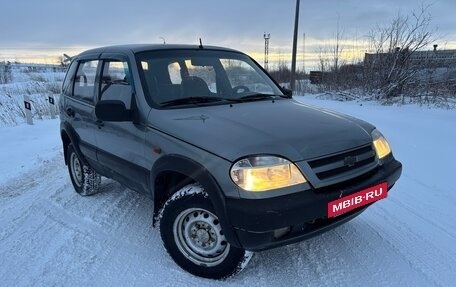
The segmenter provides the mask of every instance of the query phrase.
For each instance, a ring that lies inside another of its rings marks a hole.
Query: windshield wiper
[[[180,98],[162,102],[160,104],[161,107],[165,107],[191,104],[196,105],[206,103],[219,102],[221,101],[235,103],[240,103],[248,101],[252,101],[266,99],[273,99],[276,97],[286,97],[284,96],[267,94],[257,93],[251,93],[253,94],[246,95],[239,98],[228,98],[209,96],[202,96],[192,97]]]
[[[202,103],[207,103],[223,101],[236,102],[239,100],[225,98],[209,96],[197,96],[199,97],[194,97],[180,98],[167,101],[160,103],[160,106],[164,107],[177,105],[194,104],[196,105]]]
[[[253,94],[246,95],[239,98],[237,98],[241,101],[252,101],[266,99],[274,99],[277,95],[266,94],[258,93],[251,93]]]

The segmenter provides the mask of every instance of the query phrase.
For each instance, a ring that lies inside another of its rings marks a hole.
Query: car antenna
[[[199,47],[201,49],[203,49],[202,40],[203,39],[199,38],[199,44],[200,42]]]

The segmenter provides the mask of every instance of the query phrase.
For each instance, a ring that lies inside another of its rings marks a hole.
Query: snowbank
[[[241,274],[224,282],[218,282],[194,277],[183,271],[171,260],[162,246],[158,231],[152,228],[152,201],[110,180],[102,180],[102,193],[85,198],[76,194],[71,185],[63,159],[58,132],[58,121],[39,121],[33,126],[20,125],[12,128],[0,128],[1,147],[0,152],[0,285],[5,286],[211,286],[449,286],[455,285],[456,261],[456,223],[454,216],[456,197],[452,180],[455,172],[454,152],[456,112],[452,111],[423,108],[416,106],[388,107],[373,103],[326,101],[310,97],[296,97],[299,101],[343,112],[369,121],[376,125],[390,141],[395,155],[404,164],[403,175],[386,199],[376,203],[353,221],[315,238],[296,244],[255,254],[250,264]]]

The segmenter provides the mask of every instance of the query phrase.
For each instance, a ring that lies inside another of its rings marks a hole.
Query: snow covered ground
[[[21,125],[11,128],[0,128],[0,286],[230,286],[456,286],[456,191],[454,187],[455,171],[456,111],[429,109],[416,106],[387,107],[372,103],[324,101],[311,97],[296,97],[301,101],[346,113],[366,120],[376,125],[390,141],[395,155],[404,164],[403,175],[387,198],[375,204],[351,222],[310,240],[300,243],[255,254],[249,266],[236,277],[223,282],[216,282],[195,277],[181,270],[170,258],[162,246],[158,231],[151,227],[152,201],[110,180],[104,179],[101,193],[87,198],[80,197],[73,191],[63,159],[58,132],[58,120],[37,121],[34,126]]]

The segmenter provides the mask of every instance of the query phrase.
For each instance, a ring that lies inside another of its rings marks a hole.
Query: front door
[[[98,130],[95,134],[98,148],[97,155],[98,160],[113,177],[120,182],[135,190],[144,192],[148,190],[148,172],[144,158],[145,133],[143,124],[131,121],[119,122],[113,122],[97,120]],[[130,66],[126,56],[109,54],[104,54],[101,58],[103,65],[100,72],[99,83],[99,100],[120,100],[125,103],[126,108],[135,112],[139,112],[135,105],[135,100],[134,85],[132,81]]]

